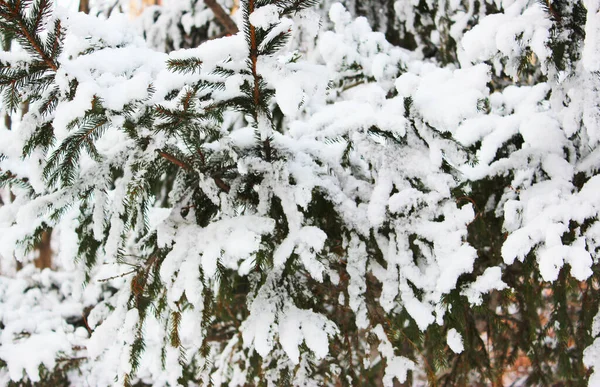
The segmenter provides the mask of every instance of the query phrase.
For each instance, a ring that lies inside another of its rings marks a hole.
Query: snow
[[[323,359],[328,353],[328,337],[336,333],[337,329],[332,323],[326,320],[323,316],[308,310],[302,310],[292,305],[284,308],[283,315],[280,319],[279,328],[280,343],[294,365],[299,363],[299,347],[304,341],[308,348],[312,351],[317,359]]]
[[[202,63],[202,69],[206,72],[213,70],[217,65],[222,64],[227,60],[231,59],[233,63],[238,63],[246,58],[248,54],[248,50],[243,34],[239,33],[238,34],[208,41],[196,48],[192,49],[185,49],[174,51],[169,54],[169,59],[183,59],[198,58]]]
[[[502,271],[500,267],[497,266],[493,267],[489,267],[485,269],[484,273],[478,276],[476,280],[461,291],[461,294],[467,297],[471,305],[481,305],[483,301],[482,294],[488,293],[493,290],[501,290],[505,289],[509,286],[501,279]]]
[[[220,222],[216,222],[205,228],[192,224],[185,226],[179,225],[176,233],[168,223],[162,223],[158,229],[158,238],[162,245],[172,245],[173,249],[167,256],[161,267],[161,279],[167,284],[174,280],[181,265],[188,261],[202,267],[204,275],[209,278],[213,277],[216,272],[218,258],[225,267],[238,269],[239,260],[258,250],[260,242],[260,236],[272,232],[274,225],[272,220],[254,216],[248,216],[231,219],[224,219]],[[172,302],[177,301],[179,292],[174,292]],[[237,241],[236,245],[229,243],[230,238]],[[194,274],[190,273],[180,273],[184,276]],[[219,237],[224,235],[228,236],[223,239]]]
[[[393,188],[393,182],[390,175],[390,171],[384,170],[380,171],[378,178],[379,183],[374,188],[368,206],[368,218],[371,226],[376,228],[381,226],[386,218],[387,206],[390,195]]]
[[[446,131],[454,133],[461,122],[466,119],[475,117],[480,114],[477,107],[479,101],[487,97],[487,88],[486,84],[489,80],[489,67],[483,63],[471,68],[452,70],[430,66],[423,66],[421,76],[416,79],[414,74],[403,74],[396,82],[396,87],[400,95],[413,98],[414,105],[422,114],[425,121],[442,132]],[[407,81],[402,79],[408,77]]]
[[[432,306],[427,303],[424,303],[415,298],[411,290],[410,292],[406,287],[402,292],[403,305],[414,320],[421,331],[425,331],[427,327],[435,321],[435,318],[433,314],[434,310]]]
[[[455,328],[452,328],[448,330],[447,335],[447,343],[450,348],[454,353],[459,354],[463,352],[464,348],[463,339],[461,335]]]
[[[53,369],[56,364],[55,355],[60,352],[67,352],[70,350],[67,337],[59,334],[39,334],[32,337],[23,339],[14,344],[3,344],[0,350],[0,358],[8,364],[8,368],[11,380],[16,382],[22,379],[24,371],[32,382],[40,382],[39,370],[38,367],[42,365],[49,369]],[[40,351],[41,347],[45,349]]]
[[[547,12],[543,10],[541,4],[518,1],[505,7],[504,12],[488,15],[470,30],[466,32],[460,42],[458,55],[461,65],[467,67],[472,64],[500,57],[515,58],[522,54],[525,48],[529,48],[536,56],[540,63],[544,63],[552,55],[548,43],[550,36],[549,29],[552,24],[548,17]],[[509,75],[516,79],[518,64],[515,60],[509,60],[507,65],[502,65],[501,61],[493,60],[496,73],[504,71]],[[542,65],[542,71],[546,71],[546,67]]]
[[[394,378],[400,383],[404,383],[407,379],[407,374],[409,370],[414,370],[416,366],[414,362],[402,356],[397,356],[394,354],[394,350],[391,344],[386,337],[385,332],[381,325],[378,325],[373,328],[373,332],[381,341],[378,349],[386,360],[385,374],[383,380],[383,385],[386,387],[390,387],[394,385]]]
[[[319,253],[322,250],[327,237],[323,231],[316,227],[306,226],[297,231],[290,231],[290,233],[275,251],[273,255],[273,262],[276,267],[284,264],[294,251],[300,258],[306,269],[314,279],[322,283],[323,279],[324,266],[316,259],[315,253]]]
[[[430,20],[422,19],[432,43],[440,46],[450,36],[457,44],[458,62],[449,64],[425,56],[412,2],[396,2],[393,7],[420,49],[413,53],[393,46],[362,17],[355,18],[341,3],[331,4],[326,22],[315,8],[284,17],[278,4],[264,4],[248,16],[262,38],[259,53],[275,38],[288,33],[291,38],[271,56],[260,54],[254,71],[240,10],[236,16],[241,32],[184,49],[183,33],[196,29],[219,30],[204,3],[165,2],[141,17],[146,41],[123,14],[107,18],[56,11],[67,32],[53,85],[60,97],[56,109],[42,118],[39,101],[32,98],[27,115],[14,114],[12,129],[0,127],[0,169],[30,181],[34,192],[15,186],[1,190],[0,225],[0,359],[7,364],[0,380],[39,382],[39,366],[54,370],[63,358],[85,357],[80,375],[69,374],[74,381],[102,386],[120,382],[133,371],[132,346],[140,333],[146,339],[136,376],[146,384],[173,385],[192,367],[197,367],[200,381],[234,385],[248,384],[256,352],[262,359],[264,378],[274,386],[285,370],[298,385],[325,385],[313,371],[327,361],[339,376],[337,352],[330,349],[332,339],[345,333],[347,316],[365,338],[352,351],[365,351],[365,368],[384,362],[383,386],[406,382],[422,366],[397,353],[396,339],[372,311],[392,320],[401,314],[425,336],[433,323],[442,326],[448,350],[460,355],[465,349],[462,333],[451,327],[453,309],[446,296],[458,290],[462,301],[480,307],[487,293],[506,289],[511,265],[531,259],[535,278],[553,283],[568,264],[569,276],[580,282],[592,278],[600,246],[599,201],[600,88],[599,1],[584,1],[587,17],[583,47],[564,70],[555,69],[551,56],[552,33],[553,22],[539,2],[495,1],[498,12],[487,16],[483,3],[453,1],[427,4],[438,11]],[[106,126],[94,141],[99,157],[81,151],[73,184],[48,188],[42,171],[50,156],[79,126],[72,126],[100,103],[106,111]],[[56,271],[37,271],[30,265],[36,256],[21,242],[42,226],[52,228]],[[482,258],[491,246],[470,245],[473,224],[495,217],[502,229],[499,263]],[[31,158],[22,159],[22,147],[37,126],[50,123],[56,138],[48,151],[35,150]],[[600,317],[596,316],[590,329],[595,341],[582,353],[585,366],[600,369]],[[168,59],[197,59],[203,66],[190,75],[167,70]],[[0,55],[1,61],[26,68],[33,63],[31,55],[18,47]],[[246,107],[257,76],[269,96],[256,111]],[[157,106],[174,110],[186,109],[186,121],[160,129],[169,120],[156,113]],[[82,237],[100,245],[95,263],[79,261]],[[469,188],[492,181],[501,185],[480,204]],[[159,158],[157,151],[171,151],[186,163],[186,168],[171,177],[173,165]],[[168,336],[174,314],[182,317],[177,331],[183,347],[172,348]],[[155,281],[151,312],[141,313],[135,305],[150,294],[149,282]],[[229,283],[243,289],[228,305],[221,292]],[[210,331],[219,330],[225,339],[202,346]],[[166,45],[168,30],[176,50],[167,54],[154,49]],[[73,325],[72,320],[86,314],[85,327]],[[523,60],[536,71],[520,73]],[[215,312],[215,301],[233,309]],[[273,154],[265,157],[267,140]],[[122,130],[133,122],[133,133]],[[600,379],[595,371],[589,385]],[[62,216],[51,215],[64,206]],[[216,82],[215,90],[203,85]]]
[[[596,338],[592,344],[584,350],[583,363],[586,367],[595,369],[591,375],[588,382],[588,386],[597,385],[600,381],[600,372],[596,371],[600,369],[600,339]]]
[[[600,70],[600,3],[596,0],[587,0],[583,2],[587,11],[585,29],[585,38],[582,56],[582,61],[584,68],[588,71],[592,72]]]
[[[277,329],[289,329],[285,324],[278,328],[275,324],[277,309],[277,305],[279,301],[273,288],[275,279],[279,273],[271,273],[270,278],[267,279],[267,284],[261,288],[249,307],[250,315],[242,324],[241,328],[243,343],[246,348],[252,345],[254,349],[263,358],[267,357],[273,348],[275,335]],[[284,339],[289,350],[288,356],[297,354],[293,350],[294,346],[298,341],[291,343],[287,336]],[[292,326],[291,328],[297,329]]]
[[[253,12],[249,16],[249,20],[252,25],[264,30],[279,22],[280,19],[277,5],[273,4],[269,4],[258,8]]]
[[[283,113],[288,116],[294,116],[299,109],[304,100],[304,95],[303,90],[297,82],[290,78],[288,78],[277,84],[275,97],[278,105]]]
[[[88,336],[87,332],[82,332],[69,323],[69,318],[79,316],[83,309],[85,300],[77,292],[78,285],[74,281],[74,275],[67,273],[55,273],[48,270],[41,272],[31,266],[27,266],[18,272],[16,278],[0,277],[0,321],[3,327],[0,337],[0,357],[7,365],[10,379],[17,383],[26,375],[32,382],[40,381],[39,366],[43,365],[48,369],[52,369],[56,366],[58,358],[62,356],[66,358],[76,356],[76,347],[84,344]],[[85,293],[90,294],[91,288]]]

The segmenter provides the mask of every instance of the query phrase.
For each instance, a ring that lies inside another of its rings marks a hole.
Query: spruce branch
[[[58,69],[58,65],[53,59],[45,50],[37,34],[42,27],[42,21],[51,13],[51,3],[47,0],[39,0],[34,2],[32,12],[32,18],[28,19],[26,15],[27,10],[24,9],[24,5],[28,5],[27,2],[17,1],[0,0],[0,26],[14,33],[24,40],[25,46],[38,55],[42,62],[46,64],[49,69],[56,72]]]
[[[82,149],[85,148],[90,156],[96,160],[100,160],[101,156],[98,152],[94,143],[102,134],[107,125],[108,121],[104,115],[100,114],[90,114],[82,119],[80,129],[63,141],[50,157],[46,166],[43,172],[44,177],[48,180],[49,184],[54,185],[61,179],[63,186],[71,185],[75,177],[76,164],[79,158]],[[79,122],[76,121],[71,124],[74,126]]]
[[[256,30],[255,26],[250,23],[249,16],[254,12],[255,8],[255,0],[248,0],[247,5],[247,18],[246,22],[248,29],[249,38],[250,42],[250,50],[249,50],[251,66],[251,71],[254,83],[253,84],[253,101],[256,108],[259,106],[260,98],[260,90],[259,86],[260,84],[259,77],[257,71],[258,49],[258,44]],[[255,119],[258,120],[258,116],[256,113]]]
[[[161,150],[158,152],[160,156],[172,163],[183,169],[188,171],[193,170],[191,166],[185,162],[170,154]],[[217,186],[226,193],[230,193],[230,186],[226,183],[218,176],[213,176],[212,178]],[[205,156],[202,155],[203,161]]]
[[[51,4],[49,0],[40,0],[36,1],[32,4],[31,15],[32,13],[31,25],[35,30],[38,34],[43,28],[43,21],[50,16],[51,12]]]
[[[306,9],[319,4],[319,0],[277,0],[277,6],[282,10],[280,15],[287,15],[292,13],[296,13],[304,9]]]
[[[34,190],[30,183],[28,178],[21,178],[14,174],[10,171],[2,171],[0,168],[0,188],[7,186],[19,186],[27,190],[31,196],[34,194]],[[0,156],[0,161],[2,159]]]
[[[202,63],[200,59],[196,58],[174,59],[172,58],[167,61],[167,68],[172,71],[184,74],[192,73],[200,71]]]
[[[47,46],[50,47],[50,54],[54,57],[58,56],[62,47],[60,43],[61,43],[61,39],[62,25],[60,20],[56,20],[53,29],[49,31],[47,38]]]
[[[249,48],[249,52],[250,70],[253,78],[252,93],[252,97],[253,109],[252,113],[255,123],[259,126],[261,99],[261,80],[257,70],[257,64],[259,53],[259,43],[256,28],[249,20],[250,15],[255,11],[255,0],[247,0],[247,9],[244,15],[247,35],[250,47]],[[271,161],[271,151],[270,138],[262,139],[263,150],[267,161]]]

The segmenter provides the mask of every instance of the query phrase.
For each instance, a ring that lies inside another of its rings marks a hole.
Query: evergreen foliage
[[[599,3],[578,1],[358,2],[346,5],[358,18],[341,4],[304,0],[241,0],[236,34],[223,14],[213,12],[220,25],[181,23],[187,11],[194,15],[222,6],[214,1],[192,1],[172,14],[180,40],[163,40],[146,28],[145,36],[166,53],[150,50],[122,16],[102,18],[53,10],[50,0],[0,0],[0,27],[8,44],[0,55],[1,107],[18,125],[0,130],[0,185],[13,195],[0,209],[0,255],[27,263],[43,230],[63,230],[59,254],[72,261],[71,274],[20,272],[0,283],[0,299],[21,296],[37,315],[50,315],[51,306],[36,305],[37,294],[81,300],[74,308],[84,314],[67,322],[68,332],[34,368],[22,365],[9,351],[62,330],[54,317],[48,328],[27,326],[22,314],[0,309],[0,328],[6,329],[0,349],[0,374],[16,383],[90,383],[94,385],[386,385],[503,385],[526,359],[521,385],[595,385],[600,375],[591,371],[600,367],[599,272],[596,258],[600,244],[598,180],[600,36]],[[319,8],[326,10],[331,27],[317,32]],[[167,14],[157,6],[154,21]]]

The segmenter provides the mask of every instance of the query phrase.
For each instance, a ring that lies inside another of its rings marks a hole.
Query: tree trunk
[[[39,256],[35,259],[34,263],[37,268],[43,269],[52,267],[52,260],[51,237],[51,230],[47,230],[42,233],[41,241],[37,247],[39,254]]]
[[[89,0],[80,0],[79,7],[79,12],[89,13]]]

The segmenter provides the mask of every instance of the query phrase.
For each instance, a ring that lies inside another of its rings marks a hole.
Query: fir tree
[[[529,366],[524,384],[593,384],[598,376],[585,370],[598,364],[597,248],[599,241],[596,148],[600,139],[597,122],[598,58],[594,5],[577,2],[422,2],[387,7],[382,20],[375,2],[355,3],[352,11],[369,16],[356,18],[339,2],[326,9],[332,28],[316,34],[316,0],[242,0],[237,33],[218,2],[190,2],[191,7],[209,6],[227,36],[205,42],[197,47],[163,54],[148,49],[123,18],[54,13],[50,1],[0,0],[0,26],[14,46],[0,55],[1,107],[11,114],[25,101],[30,108],[13,130],[0,132],[8,140],[0,148],[0,187],[8,186],[16,198],[0,208],[1,255],[14,254],[25,263],[46,229],[70,230],[77,239],[70,253],[78,263],[75,270],[94,295],[84,318],[71,324],[81,332],[74,344],[87,346],[86,360],[72,347],[56,345],[53,361],[42,361],[45,371],[23,367],[0,348],[0,356],[13,381],[77,380],[73,368],[97,385],[122,384],[350,385],[407,383],[436,385],[503,384],[512,364],[526,356]],[[49,295],[60,276],[48,274],[31,285]],[[166,49],[195,46],[209,36],[203,34],[164,45]],[[11,343],[20,339],[22,319],[8,320]],[[299,40],[315,50],[296,50]],[[29,289],[18,293],[34,299],[36,292]]]

